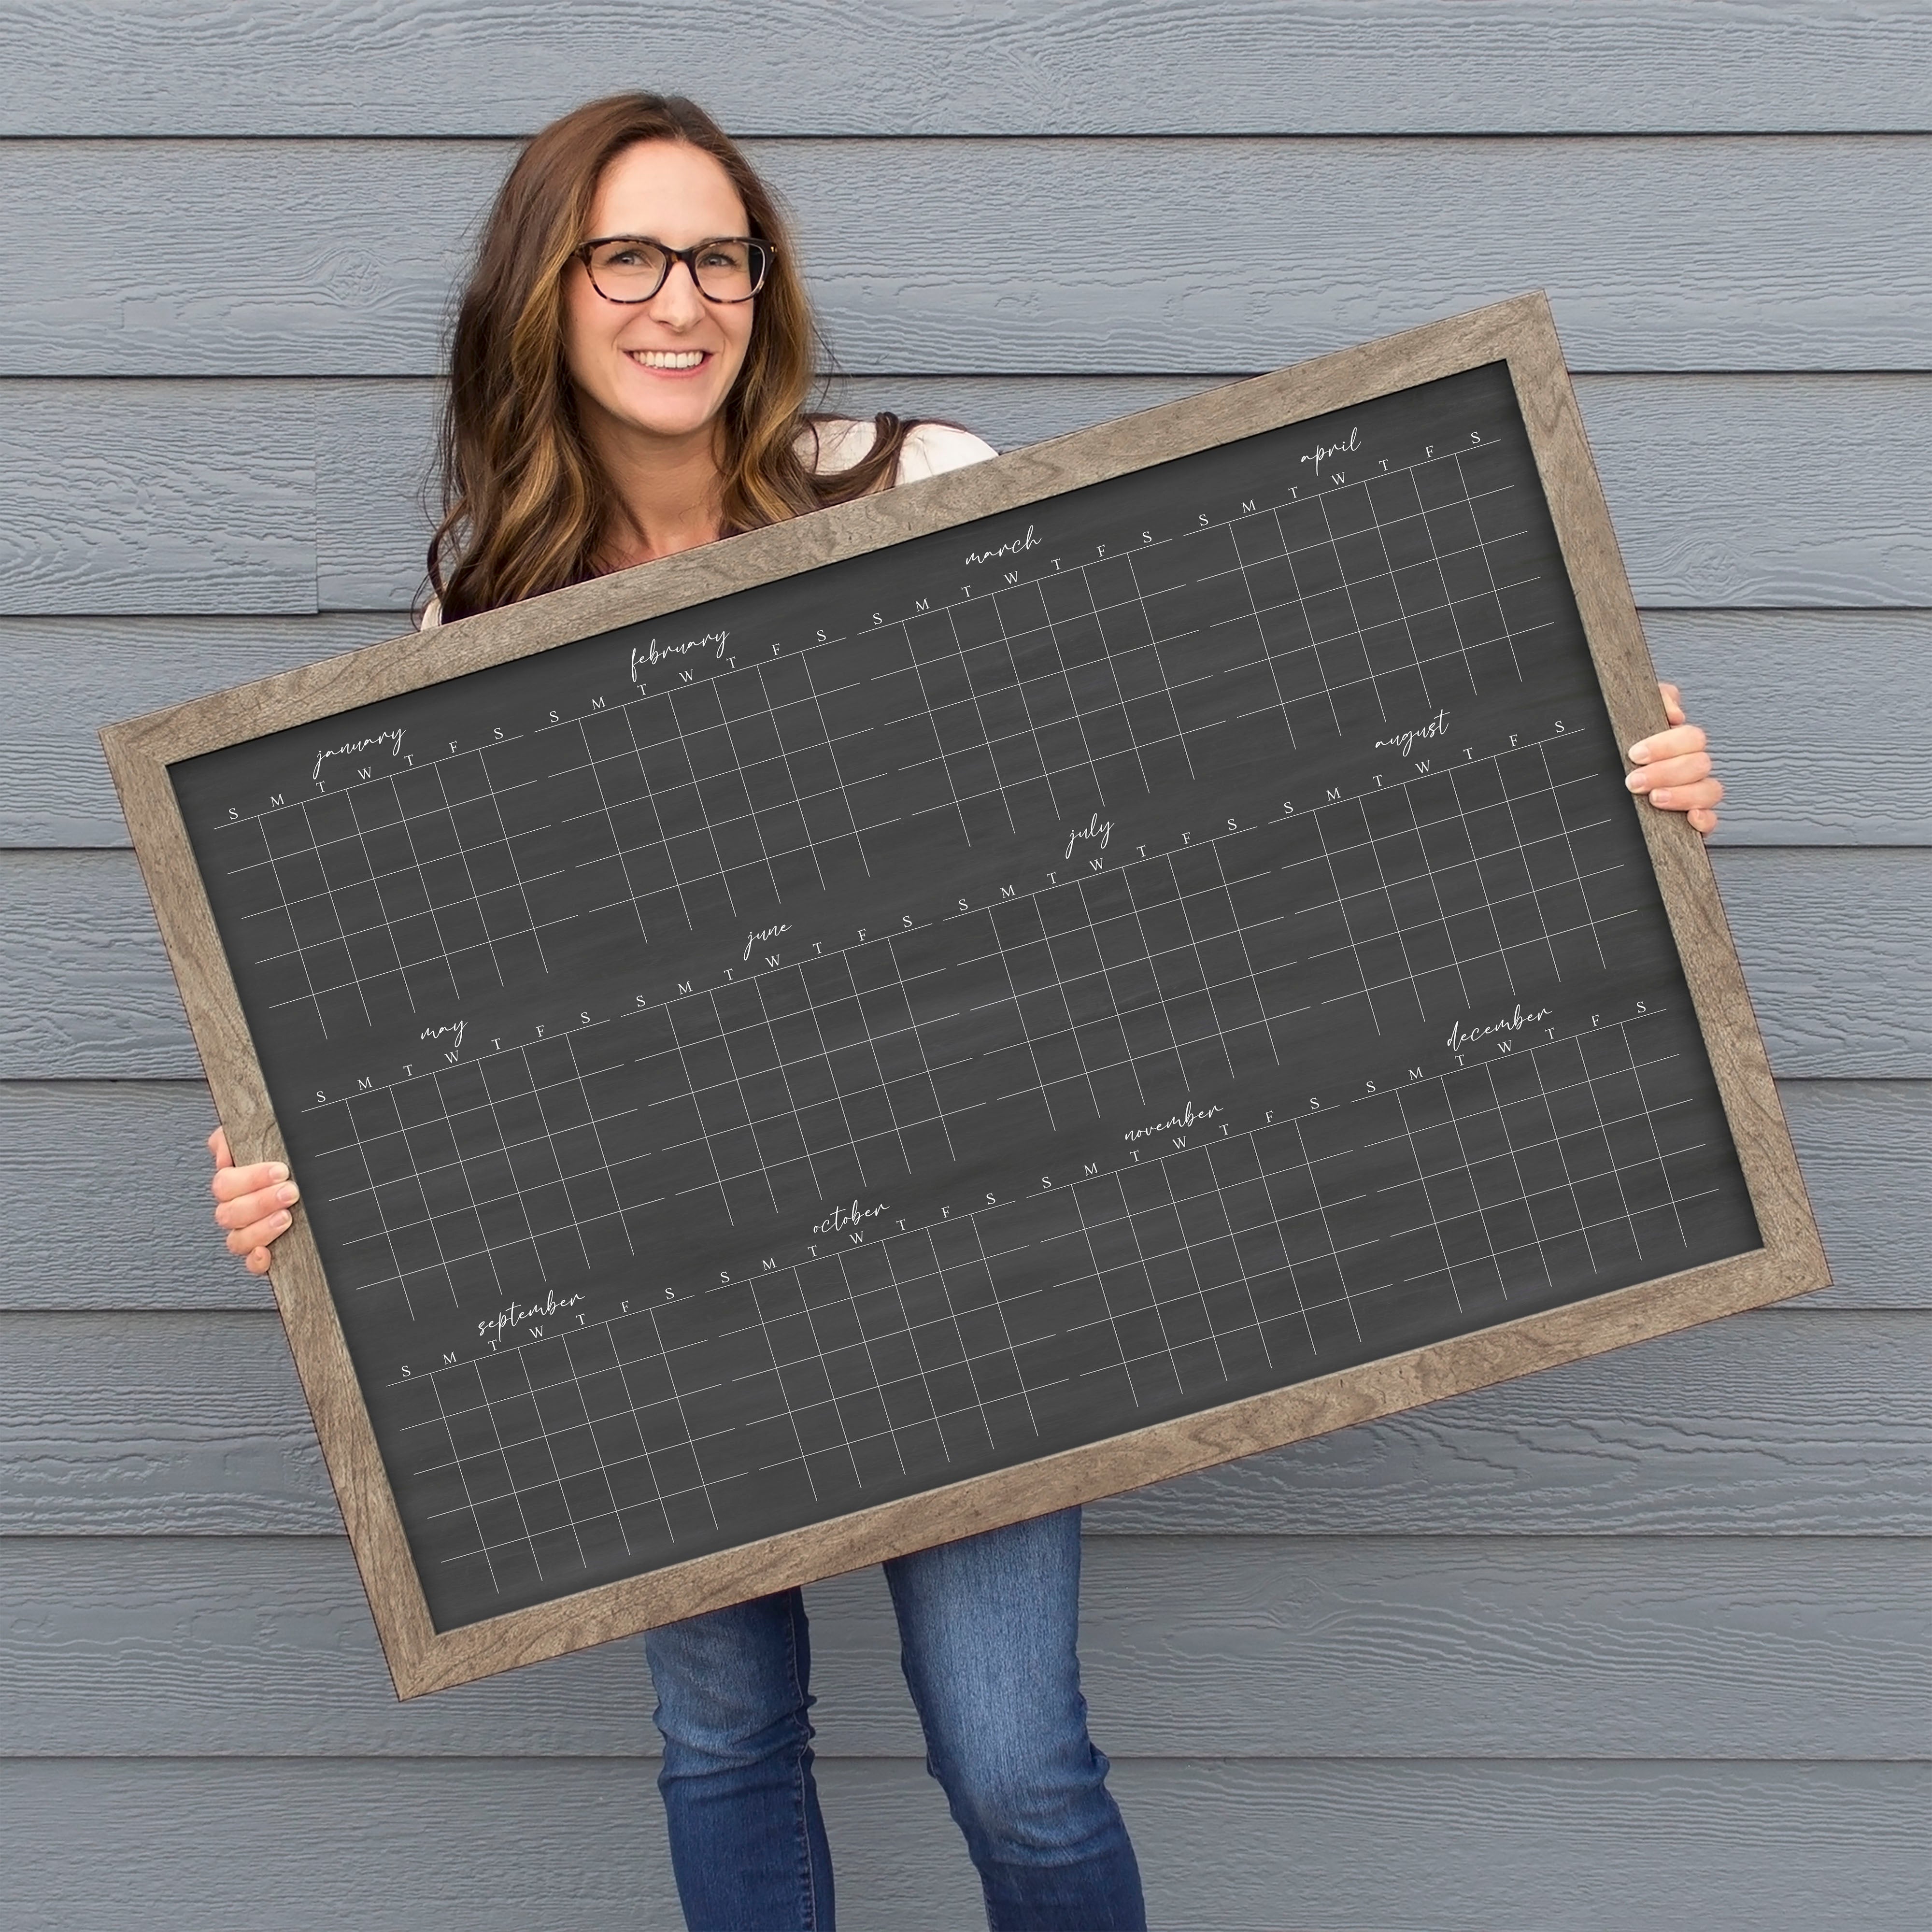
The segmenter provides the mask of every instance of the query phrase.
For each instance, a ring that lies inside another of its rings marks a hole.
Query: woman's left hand
[[[1648,796],[1651,803],[1658,808],[1685,812],[1690,826],[1707,836],[1719,823],[1714,808],[1724,796],[1724,787],[1713,775],[1705,731],[1688,722],[1678,687],[1664,682],[1659,687],[1671,728],[1632,745],[1628,754],[1636,768],[1626,778],[1630,790]]]

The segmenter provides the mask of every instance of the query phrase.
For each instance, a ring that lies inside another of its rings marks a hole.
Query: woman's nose
[[[705,312],[706,304],[698,290],[688,264],[681,260],[673,262],[664,285],[651,302],[649,310],[654,320],[686,327]]]

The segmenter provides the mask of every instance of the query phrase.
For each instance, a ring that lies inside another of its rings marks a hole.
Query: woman
[[[690,102],[639,94],[592,104],[543,130],[524,152],[497,199],[456,326],[442,446],[446,514],[430,549],[430,623],[485,610],[993,454],[980,440],[946,425],[814,419],[802,412],[815,361],[810,314],[772,198],[734,146]],[[992,1928],[1139,1928],[1145,1924],[1135,1856],[1087,1729],[1076,1659],[1079,1514],[1067,1511],[888,1562],[907,1677],[939,1778],[981,1877]],[[808,1631],[799,1592],[790,1591],[652,1632],[646,1639],[666,1748],[661,1775],[680,1896],[693,1928],[830,1928],[831,1872],[811,1770]],[[253,1272],[265,1270],[297,1190],[280,1166],[233,1167],[220,1130],[212,1137],[218,1222]],[[1708,832],[1720,793],[1697,731],[1664,687],[1672,728],[1633,749],[1632,787]]]

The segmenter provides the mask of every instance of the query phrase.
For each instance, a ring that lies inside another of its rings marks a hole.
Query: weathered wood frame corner
[[[433,1626],[316,1247],[302,1216],[277,1245],[272,1282],[398,1695],[405,1699],[943,1540],[1144,1484],[1818,1288],[1829,1276],[1707,856],[1682,817],[1637,808],[1765,1244],[1761,1250],[724,1551],[443,1632]],[[1507,362],[1612,723],[1622,745],[1664,725],[1654,674],[1546,299],[1538,292],[1006,454],[1000,459],[417,635],[412,634],[104,729],[100,735],[215,1102],[238,1161],[285,1158],[285,1150],[168,774],[175,762],[915,536],[1018,508],[1098,481],[1501,360]]]

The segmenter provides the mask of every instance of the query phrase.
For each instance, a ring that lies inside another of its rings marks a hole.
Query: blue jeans
[[[940,1784],[981,1879],[992,1932],[1144,1932],[1145,1921],[1137,1864],[1120,1814],[1105,1784],[1108,1762],[1089,1740],[1076,1653],[1081,1521],[1076,1508],[890,1560],[884,1566],[899,1624],[902,1667],[928,1742],[927,1768]],[[808,1632],[800,1592],[794,1588],[647,1633],[664,1754],[660,1778],[680,1900],[690,1932],[834,1932],[831,1865],[812,1769]]]

